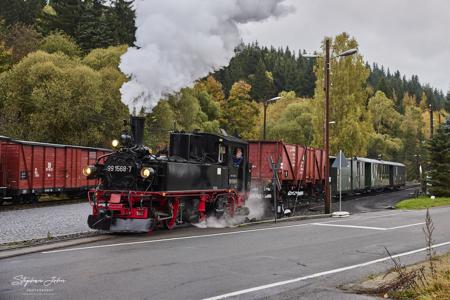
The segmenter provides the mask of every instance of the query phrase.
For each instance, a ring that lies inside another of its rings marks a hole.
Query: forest
[[[135,14],[132,0],[49,0],[2,0],[0,6],[0,134],[22,139],[56,143],[109,147],[111,140],[119,135],[123,129],[122,122],[129,114],[128,108],[121,102],[120,87],[129,79],[119,70],[120,56],[135,43]],[[150,147],[165,146],[170,130],[218,132],[219,128],[246,139],[262,139],[263,102],[278,95],[282,98],[267,107],[267,138],[318,147],[323,146],[323,59],[308,57],[303,50],[268,47],[255,43],[237,45],[229,65],[160,100],[152,112],[146,114],[147,121],[146,142]],[[425,143],[430,136],[430,108],[437,128],[442,123],[450,110],[450,95],[421,82],[416,74],[408,78],[400,72],[364,60],[363,52],[353,56],[334,59],[331,64],[331,116],[330,139],[331,155],[343,149],[347,156],[364,156],[407,163],[409,178],[418,178],[418,165],[427,158]],[[346,32],[331,38],[333,55],[358,46],[357,40]]]

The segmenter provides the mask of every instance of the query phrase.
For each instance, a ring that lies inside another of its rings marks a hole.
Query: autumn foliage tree
[[[340,149],[349,156],[359,155],[363,156],[367,154],[367,147],[371,128],[365,106],[367,96],[365,87],[369,72],[361,55],[357,54],[352,56],[333,59],[330,67],[332,71],[330,77],[330,121],[334,121],[334,125],[330,125],[330,153],[337,153]],[[323,59],[318,59],[315,70],[316,78],[316,84],[314,100],[314,113],[317,117],[314,121],[314,145],[323,147],[324,103],[325,96],[323,87],[324,77],[324,64]],[[346,50],[358,47],[357,41],[345,33],[335,36],[331,44],[332,46],[331,56],[333,57]]]
[[[243,81],[237,81],[232,87],[225,105],[223,115],[222,124],[229,134],[236,134],[245,139],[250,139],[258,137],[258,129],[256,127],[260,112],[257,103],[251,99],[250,93],[251,91],[251,86],[247,83]]]
[[[95,146],[103,146],[108,144],[113,137],[119,135],[120,122],[127,114],[127,109],[120,101],[117,84],[120,79],[105,72],[99,72],[82,63],[77,59],[73,59],[59,52],[51,54],[39,51],[29,55],[9,71],[0,74],[0,105],[4,113],[0,127],[1,133],[14,137],[31,140],[59,143]]]

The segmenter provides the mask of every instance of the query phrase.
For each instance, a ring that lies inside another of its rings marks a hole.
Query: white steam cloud
[[[192,224],[199,228],[220,228],[233,227],[242,223],[256,221],[260,220],[264,218],[268,208],[268,202],[262,196],[262,195],[256,192],[251,192],[246,202],[245,206],[249,209],[249,213],[247,216],[243,215],[235,215],[233,218],[225,217],[218,218],[214,216],[209,217],[203,222]]]
[[[187,1],[173,0],[137,0],[135,4],[136,14],[136,47],[131,47],[121,58],[120,69],[132,79],[121,87],[122,100],[131,110],[143,107],[147,110],[151,110],[164,95],[190,85],[197,79],[205,76],[210,72],[226,65],[234,54],[234,48],[240,43],[240,37],[238,25],[250,22],[259,22],[272,17],[279,17],[293,11],[292,7],[283,4],[284,0],[191,0]]]

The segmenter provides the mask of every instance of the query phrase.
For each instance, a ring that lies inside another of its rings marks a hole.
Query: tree
[[[57,31],[45,37],[41,42],[39,49],[48,53],[53,53],[60,52],[71,57],[80,56],[81,54],[81,49],[72,38],[63,32]]]
[[[3,18],[6,22],[7,25],[13,25],[17,23],[20,23],[28,25],[33,25],[36,18],[42,9],[46,4],[46,0],[2,0],[0,3],[0,18]]]
[[[146,117],[147,122],[145,139],[148,145],[154,148],[159,145],[168,144],[169,140],[169,131],[173,129],[173,123],[175,118],[175,114],[173,111],[171,106],[167,100],[161,100],[153,109],[153,111],[149,114]]]
[[[8,33],[6,40],[5,39],[6,46],[12,50],[12,59],[14,63],[19,61],[29,53],[34,51],[38,48],[40,41],[42,37],[32,26],[20,24],[16,24],[11,27]]]
[[[283,111],[280,118],[269,123],[268,130],[268,137],[272,140],[283,140],[289,143],[294,143],[302,145],[310,145],[313,138],[313,120],[315,117],[313,113],[313,109],[308,100],[304,100],[289,104]]]
[[[252,98],[257,100],[261,102],[269,99],[273,97],[275,90],[272,73],[267,70],[265,65],[262,59],[260,59],[256,67],[255,74],[251,78],[251,82],[252,88],[251,92]]]
[[[442,124],[436,131],[431,140],[429,140],[428,147],[430,162],[431,185],[430,190],[433,195],[440,196],[450,196],[450,178],[449,174],[450,166],[450,125]]]
[[[387,98],[385,94],[381,91],[377,91],[373,97],[369,99],[368,105],[368,109],[369,115],[376,133],[387,133],[393,135],[396,133],[401,122],[401,115],[397,112],[395,108],[394,103],[391,99]]]
[[[428,101],[427,96],[425,92],[422,92],[422,96],[421,97],[419,106],[422,110],[423,111],[427,110],[428,108],[428,103],[429,105]]]
[[[444,107],[447,112],[450,113],[450,91],[448,91],[447,94],[445,103]]]
[[[384,93],[378,90],[375,95],[369,99],[368,110],[369,115],[374,131],[369,140],[368,155],[370,157],[376,158],[380,155],[385,159],[395,159],[402,146],[402,142],[399,136],[401,136],[399,129],[402,121],[401,114],[396,111],[394,101],[386,97]]]
[[[364,156],[367,152],[367,147],[370,133],[372,129],[368,119],[365,104],[367,98],[366,89],[366,82],[369,75],[369,71],[366,67],[362,56],[358,54],[352,56],[339,58],[331,60],[331,68],[333,71],[330,76],[330,121],[336,122],[330,128],[330,153],[337,153],[340,149],[350,156],[359,155]],[[318,117],[314,119],[314,145],[322,147],[323,143],[324,113],[324,98],[325,98],[323,86],[324,72],[323,73],[324,65],[323,59],[318,59],[315,71],[317,79],[314,100],[315,115]],[[345,33],[336,36],[332,43],[332,51],[331,56],[335,56],[344,51],[349,49],[358,47],[357,41]]]
[[[10,136],[25,139],[49,142],[95,146],[109,146],[111,139],[120,135],[121,121],[128,113],[128,109],[120,102],[119,86],[125,81],[124,75],[114,69],[103,69],[98,72],[81,63],[79,59],[73,59],[61,53],[50,54],[38,51],[29,55],[7,72],[0,74],[0,98],[4,98],[3,109],[5,117],[0,124],[1,131]]]
[[[251,85],[250,85],[243,81],[237,81],[232,87],[224,109],[222,123],[221,125],[226,129],[229,134],[238,135],[245,139],[249,139],[256,138],[258,134],[257,121],[259,114],[259,108],[255,101],[252,100],[250,95]]]
[[[214,101],[222,105],[224,103],[225,97],[222,84],[218,81],[211,75],[210,75],[205,79],[201,80],[196,83],[194,89],[199,90],[205,91],[213,97]]]
[[[112,35],[111,25],[108,21],[107,10],[102,4],[103,0],[88,0],[83,3],[82,15],[81,13],[76,30],[76,38],[81,47],[86,51],[89,51],[95,48],[105,48],[111,45],[115,45],[113,36]]]
[[[0,73],[1,73],[9,69],[12,63],[12,51],[5,46],[4,42],[0,40]]]
[[[202,112],[201,107],[195,93],[192,89],[188,88],[184,88],[179,92],[169,96],[168,99],[169,103],[173,109],[175,116],[176,125],[178,130],[182,130],[191,131],[202,128],[202,122],[207,120],[207,116]]]
[[[125,44],[120,46],[112,46],[105,49],[104,48],[98,49],[94,49],[86,55],[83,59],[83,63],[87,65],[96,70],[99,70],[106,67],[110,67],[119,70],[118,67],[120,62],[120,58],[126,51],[128,47]]]
[[[135,12],[133,8],[133,1],[127,0],[113,0],[112,3],[112,7],[109,13],[110,19],[110,24],[115,43],[116,44],[126,44],[130,46],[134,45],[135,39],[135,34],[136,30],[135,21]]]
[[[49,6],[45,10],[44,8],[38,18],[38,27],[41,33],[45,35],[57,30],[63,31],[70,36],[75,38],[80,18],[83,12],[83,0],[49,0]]]
[[[424,141],[423,130],[424,124],[422,119],[421,112],[420,108],[413,106],[406,106],[405,109],[405,114],[402,122],[400,127],[403,146],[403,160],[406,165],[407,172],[407,176],[408,180],[416,179],[419,178],[419,172],[417,162],[417,157],[419,156],[423,157],[422,144],[423,139]]]

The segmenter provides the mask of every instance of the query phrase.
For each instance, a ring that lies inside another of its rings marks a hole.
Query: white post
[[[340,217],[340,218],[349,216],[349,212],[343,211],[342,210],[342,162],[343,154],[341,149],[338,156],[339,162],[338,170],[339,174],[339,211],[337,211],[332,213],[332,217]],[[345,168],[347,168],[347,162]]]
[[[342,197],[342,190],[341,183],[342,185],[341,177],[342,167],[341,169],[342,157],[342,150],[340,150],[339,168],[339,210],[341,213],[342,209],[341,205]]]

